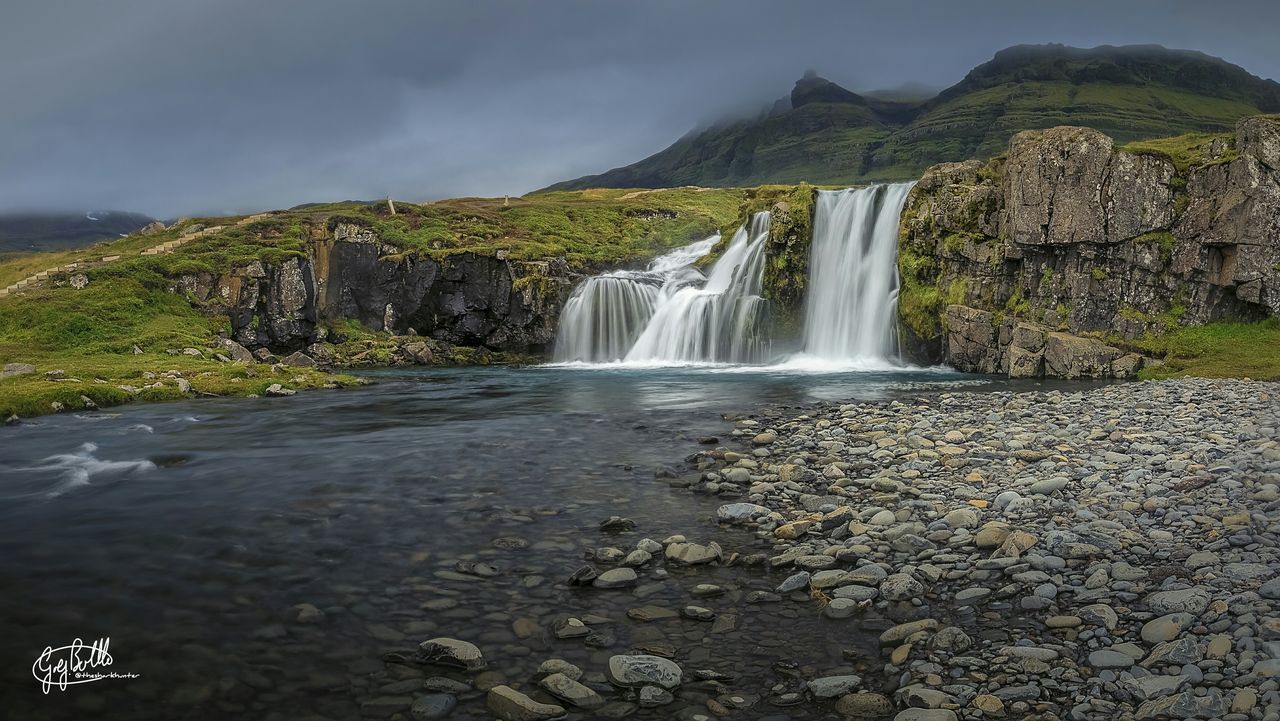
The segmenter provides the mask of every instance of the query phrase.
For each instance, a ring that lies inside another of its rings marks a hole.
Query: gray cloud
[[[1038,3],[1023,0],[879,2],[724,0],[479,0],[458,2],[313,0],[22,0],[6,3],[0,37],[0,208],[120,208],[162,215],[243,211],[321,200],[393,196],[410,201],[450,196],[517,194],[562,179],[621,165],[658,150],[699,122],[782,96],[806,67],[857,90],[913,82],[945,87],[1004,46],[1030,42],[1061,42],[1074,45],[1150,43],[1204,50],[1268,78],[1280,76],[1271,28],[1280,27],[1280,6],[1268,0]]]

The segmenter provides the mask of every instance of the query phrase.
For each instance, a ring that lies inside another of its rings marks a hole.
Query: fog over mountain
[[[764,106],[785,93],[807,67],[852,90],[949,86],[1001,48],[1018,43],[1059,42],[1079,46],[1144,43],[1197,49],[1227,59],[1262,77],[1280,78],[1280,57],[1269,34],[1244,30],[1280,26],[1280,5],[1263,0],[1048,4],[1001,0],[972,4],[927,0],[897,3],[727,1],[610,3],[582,0],[352,3],[323,0],[66,1],[54,3],[21,0],[8,4],[0,34],[0,89],[7,106],[0,118],[0,210],[118,208],[165,217],[282,207],[315,200],[393,196],[411,201],[449,196],[514,194],[644,157],[697,125]]]

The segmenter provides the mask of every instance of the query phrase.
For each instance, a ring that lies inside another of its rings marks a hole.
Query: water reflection
[[[523,686],[542,659],[558,656],[597,670],[608,656],[640,642],[670,644],[680,659],[735,670],[744,689],[773,684],[778,628],[803,652],[800,663],[833,668],[856,638],[791,605],[746,606],[745,590],[776,585],[766,573],[713,569],[661,577],[642,572],[653,588],[643,600],[629,592],[585,593],[562,584],[590,549],[604,545],[633,546],[642,537],[683,533],[744,550],[761,550],[751,535],[716,529],[711,520],[718,501],[672,490],[652,475],[693,451],[695,437],[725,433],[719,413],[826,398],[887,397],[903,383],[958,384],[962,376],[928,371],[819,375],[720,372],[704,369],[649,370],[530,368],[378,372],[374,387],[274,399],[224,399],[136,406],[108,413],[46,417],[0,433],[0,659],[0,683],[13,691],[10,717],[38,719],[93,713],[118,718],[358,717],[370,700],[399,694],[382,655],[436,635],[466,636],[485,647],[504,676]],[[706,626],[611,626],[614,645],[599,648],[555,640],[545,632],[564,614],[589,612],[625,622],[627,608],[645,603],[685,604],[692,584],[710,581],[730,589],[716,607],[740,617],[740,627],[708,641]],[[120,670],[140,672],[143,678],[42,695],[29,669],[40,649],[79,638],[110,637]],[[452,570],[459,559],[484,560],[503,569],[494,579],[473,579]],[[602,536],[595,525],[610,514],[630,515],[639,528],[619,537]],[[325,611],[324,624],[297,624],[292,609],[305,601]],[[476,696],[465,696],[453,718],[488,718]],[[517,617],[543,630],[533,639],[512,635]],[[638,718],[666,718],[661,709]]]

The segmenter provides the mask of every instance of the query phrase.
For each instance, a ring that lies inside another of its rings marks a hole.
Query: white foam
[[[155,464],[148,460],[111,461],[97,458],[93,454],[99,449],[95,443],[84,443],[75,452],[67,454],[57,454],[43,459],[38,465],[18,470],[37,472],[58,472],[60,482],[51,490],[42,494],[48,498],[56,498],[77,487],[89,485],[94,477],[102,475],[126,475],[156,469]]]
[[[691,361],[647,360],[631,360],[626,361],[591,362],[576,361],[542,364],[540,368],[551,368],[585,370],[647,370],[670,369],[716,369],[734,367],[730,364],[722,363]]]

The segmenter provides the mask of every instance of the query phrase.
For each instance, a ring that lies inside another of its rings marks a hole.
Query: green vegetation
[[[805,290],[808,278],[808,264],[816,190],[813,186],[802,184],[795,186],[762,186],[749,193],[740,210],[738,222],[746,222],[755,212],[768,211],[772,214],[769,237],[766,249],[767,261],[762,282],[763,296],[770,301],[775,336],[780,338],[797,337],[802,333]]]
[[[369,228],[396,253],[441,259],[459,253],[498,255],[517,260],[561,257],[578,269],[645,261],[666,250],[736,226],[743,207],[765,196],[805,203],[812,191],[781,187],[757,190],[683,188],[655,191],[601,190],[542,194],[526,198],[496,199],[467,198],[424,204],[397,203],[394,216],[386,202],[313,204],[254,218],[195,218],[159,232],[133,235],[87,248],[0,258],[0,286],[50,268],[78,262],[91,281],[79,291],[63,282],[43,285],[0,299],[0,359],[33,364],[39,372],[0,381],[0,417],[49,413],[55,401],[72,410],[86,406],[81,396],[102,407],[137,399],[153,400],[182,397],[176,378],[163,376],[171,370],[182,375],[196,393],[256,395],[272,382],[299,389],[349,381],[312,370],[293,369],[274,375],[265,367],[213,361],[217,337],[229,331],[229,321],[216,304],[206,307],[173,291],[181,278],[192,275],[215,276],[255,262],[274,264],[307,254],[310,241],[328,238],[340,222]],[[387,334],[367,334],[347,328],[336,351],[341,361],[364,365],[390,362],[398,340]],[[431,351],[440,364],[503,362],[514,359],[482,350],[457,348],[435,343]],[[222,229],[190,240],[169,253],[143,256],[140,251],[174,240],[200,227]],[[520,276],[513,284],[517,290],[545,296],[548,280],[535,272]],[[43,371],[58,369],[79,381],[46,380]],[[195,348],[203,355],[168,354],[168,350]],[[120,389],[121,384],[142,390],[134,393]],[[104,256],[121,256],[105,263]]]
[[[1247,377],[1260,380],[1280,380],[1280,318],[1273,317],[1258,323],[1220,322],[1199,326],[1181,327],[1159,336],[1149,336],[1127,343],[1146,354],[1163,359],[1163,364],[1146,368],[1139,374],[1142,379],[1155,379],[1179,376],[1225,377]]]
[[[212,342],[217,331],[226,331],[226,317],[203,315],[181,296],[167,291],[162,276],[140,273],[133,277],[110,275],[77,292],[67,288],[44,288],[0,301],[0,357],[34,365],[38,373],[0,379],[0,418],[50,413],[55,401],[70,409],[85,408],[84,397],[103,407],[139,400],[163,400],[184,397],[175,378],[164,375],[174,370],[190,382],[193,392],[220,395],[260,394],[273,382],[295,389],[350,383],[351,379],[293,367],[275,375],[265,366],[256,367],[213,360]],[[45,379],[45,371],[62,369],[71,381]],[[167,353],[169,349],[201,349],[203,357]],[[136,394],[120,388],[120,384],[140,389]],[[163,387],[143,388],[160,381]]]
[[[930,338],[939,334],[942,313],[945,309],[944,297],[939,287],[940,270],[934,258],[919,253],[904,245],[899,247],[898,262],[900,277],[899,302],[899,316],[903,324],[920,338]]]
[[[924,168],[940,162],[997,156],[1017,131],[1075,124],[1098,129],[1121,143],[1188,133],[1196,134],[1164,145],[1135,144],[1129,149],[1169,156],[1184,171],[1217,133],[1227,133],[1242,117],[1280,110],[1280,85],[1252,76],[1241,68],[1201,54],[1146,46],[1084,50],[1055,46],[1022,46],[1000,51],[993,60],[974,69],[960,83],[925,101],[893,102],[858,95],[819,78],[801,80],[792,92],[790,109],[747,120],[721,123],[683,138],[662,151],[629,166],[557,184],[552,189],[608,187],[738,186],[777,183],[845,184],[917,177]]]
[[[642,261],[671,248],[701,239],[734,222],[746,191],[735,189],[678,188],[658,191],[599,190],[542,194],[506,200],[466,198],[421,205],[397,203],[397,215],[391,216],[383,203],[341,210],[333,217],[373,227],[388,244],[437,259],[458,253],[504,254],[511,259],[522,260],[562,256],[574,267]]]
[[[1025,292],[1020,282],[1013,290],[1010,295],[1005,304],[1005,310],[1015,317],[1023,317],[1027,316],[1031,309],[1031,304],[1030,299],[1025,296]]]
[[[1229,162],[1238,157],[1238,152],[1234,148],[1234,133],[1191,133],[1177,136],[1136,141],[1123,145],[1120,149],[1131,153],[1152,155],[1166,159],[1173,163],[1180,177],[1176,178],[1185,186],[1185,177],[1191,169]],[[1211,150],[1216,143],[1224,149],[1216,157],[1211,154]]]

